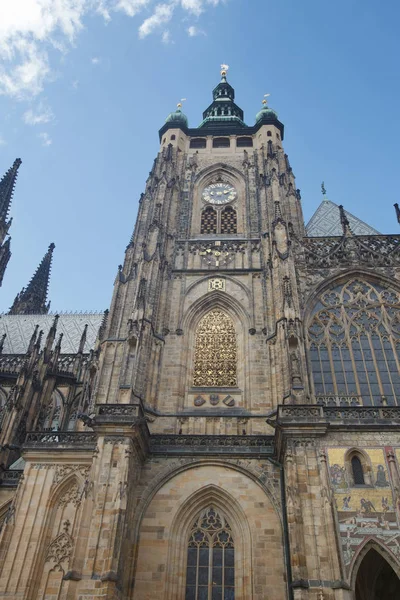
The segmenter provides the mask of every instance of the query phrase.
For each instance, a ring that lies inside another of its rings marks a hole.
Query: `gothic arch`
[[[372,537],[367,538],[357,551],[353,558],[350,568],[350,574],[349,578],[351,589],[355,591],[357,575],[363,560],[371,549],[376,551],[390,566],[398,577],[400,578],[400,564],[392,552],[386,547],[382,545],[378,539],[372,536]]]
[[[137,488],[140,497],[135,509],[133,528],[134,532],[133,539],[137,540],[139,532],[141,520],[152,500],[157,493],[169,480],[186,471],[203,465],[220,466],[236,471],[248,477],[258,485],[266,495],[273,506],[282,524],[282,519],[280,501],[273,486],[267,484],[274,479],[268,477],[266,473],[260,472],[255,469],[253,471],[247,461],[235,460],[234,462],[221,459],[206,459],[183,459],[170,462],[154,477],[151,480],[148,486],[144,488]]]
[[[30,600],[38,599],[45,600],[48,587],[53,588],[62,586],[62,579],[73,559],[74,547],[78,533],[80,512],[79,510],[82,498],[83,484],[83,479],[78,472],[74,471],[54,485],[50,493],[46,507],[46,515],[38,542],[38,546],[41,550],[32,564],[32,571],[30,576],[31,586],[27,595]]]
[[[208,167],[205,168],[198,173],[194,181],[194,186],[196,187],[201,185],[205,185],[212,180],[213,176],[217,173],[220,173],[227,177],[227,179],[231,179],[231,183],[233,184],[241,182],[244,184],[244,178],[243,174],[240,170],[233,166],[225,163],[219,162],[221,163],[214,163]]]
[[[145,598],[143,573],[151,571],[146,558],[144,566],[143,557],[147,556],[146,549],[149,542],[149,529],[146,523],[147,518],[151,524],[154,509],[158,515],[157,522],[163,532],[162,537],[164,550],[163,557],[150,557],[158,563],[166,562],[174,548],[172,538],[174,534],[170,525],[179,526],[181,508],[185,507],[185,520],[189,519],[190,515],[196,513],[194,499],[201,503],[196,505],[199,510],[211,499],[216,501],[226,515],[226,507],[240,520],[241,514],[250,515],[251,524],[236,525],[236,532],[240,533],[240,527],[248,527],[256,539],[251,540],[251,553],[259,552],[258,548],[266,543],[269,551],[263,550],[262,555],[268,562],[270,558],[276,564],[282,565],[281,583],[279,577],[275,579],[282,588],[277,595],[282,594],[285,588],[284,583],[283,532],[279,490],[272,485],[274,467],[267,462],[262,470],[258,465],[250,470],[247,460],[199,459],[178,459],[167,465],[157,474],[149,479],[147,485],[137,486],[136,495],[130,499],[132,519],[129,523],[129,544],[133,553],[128,562],[129,568],[124,570],[124,580],[123,589],[127,590],[127,597],[133,598],[135,593]],[[243,475],[243,482],[250,487],[247,495],[243,493],[237,494],[237,499],[231,496],[237,491],[236,485],[230,485],[224,478],[233,482],[239,475]],[[275,532],[270,542],[265,540],[264,528],[273,528]],[[176,501],[170,493],[170,488],[179,492]],[[258,526],[252,521],[259,518],[267,520]],[[272,576],[272,571],[267,564],[261,567],[268,570],[267,577]],[[249,512],[246,502],[251,502],[253,509]],[[229,494],[232,498],[227,502],[227,490],[233,490]],[[172,512],[166,505],[169,501],[173,507]],[[260,511],[260,516],[253,514],[253,510]],[[204,470],[208,471],[208,476],[204,480]],[[172,595],[167,598],[179,600],[176,596]],[[242,534],[246,540],[247,532],[242,530]],[[184,475],[191,470],[193,475]],[[151,593],[158,594],[155,588]],[[185,481],[190,489],[186,490]],[[128,535],[127,523],[125,535]],[[164,597],[164,591],[160,594]]]
[[[216,510],[226,516],[232,529],[233,537],[235,544],[235,551],[240,557],[235,584],[235,594],[237,598],[251,598],[251,580],[248,576],[252,569],[251,564],[251,534],[246,516],[242,508],[229,492],[213,484],[209,484],[193,493],[184,503],[176,515],[171,527],[171,531],[167,561],[167,565],[184,565],[186,557],[188,533],[191,525],[196,516],[209,506],[213,506]],[[172,569],[167,569],[168,576],[166,583],[166,600],[177,600],[183,598],[182,592],[184,588],[184,578],[171,577]]]
[[[196,334],[201,320],[210,312],[214,310],[219,310],[225,314],[232,320],[235,330],[236,335],[237,369],[237,383],[235,387],[243,391],[245,399],[247,396],[246,391],[249,385],[249,364],[248,331],[250,327],[250,318],[247,312],[239,302],[232,296],[223,292],[217,291],[207,293],[197,300],[189,307],[184,315],[183,322],[184,331],[187,332],[184,346],[182,349],[182,364],[186,366],[182,371],[182,389],[187,391],[193,387],[195,356],[195,348]]]
[[[198,173],[193,183],[189,221],[191,225],[192,235],[197,236],[201,231],[201,216],[206,205],[202,200],[201,195],[201,190],[206,186],[219,180],[229,183],[236,188],[238,195],[231,205],[235,211],[235,232],[230,235],[240,234],[247,235],[247,226],[246,211],[248,210],[246,197],[246,181],[243,173],[234,166],[223,163],[218,163],[209,166]],[[219,213],[223,207],[219,206],[213,208]],[[213,235],[220,235],[216,233]]]
[[[354,269],[335,276],[322,283],[311,293],[305,310],[304,329],[307,350],[310,384],[318,402],[327,402],[330,396],[335,397],[335,401],[345,405],[361,404],[370,405],[380,405],[385,402],[391,405],[400,403],[398,391],[400,384],[400,313],[399,308],[400,288],[399,284],[363,269]]]
[[[186,310],[183,315],[182,324],[184,331],[189,331],[196,328],[200,320],[206,313],[214,308],[219,308],[227,313],[234,321],[238,321],[243,328],[245,329],[250,327],[251,319],[249,312],[244,308],[242,304],[229,294],[217,290],[212,292],[207,292],[202,296],[193,302]],[[206,277],[202,280],[198,280],[187,290],[186,299],[188,294],[195,286],[208,279],[210,277]],[[248,290],[245,290],[248,297],[249,295]],[[245,287],[241,285],[242,289]]]
[[[228,274],[224,274],[223,277],[226,282],[230,282],[235,285],[246,294],[247,299],[250,303],[251,297],[251,293],[247,285],[236,279]],[[209,274],[207,276],[201,277],[195,281],[189,284],[186,290],[185,295],[185,299],[189,296],[193,289],[204,284],[213,276]],[[226,292],[216,292],[222,294],[224,298],[225,298],[231,295]],[[236,303],[238,310],[242,308],[240,304]],[[207,296],[212,292],[206,292]]]
[[[353,278],[363,278],[375,285],[390,286],[400,293],[400,281],[394,278],[390,279],[390,278],[380,273],[378,275],[377,273],[367,269],[358,267],[356,268],[349,269],[343,272],[337,273],[324,279],[318,283],[311,289],[309,291],[304,303],[303,316],[303,323],[306,325],[310,317],[310,315],[319,297],[330,288],[340,285]]]

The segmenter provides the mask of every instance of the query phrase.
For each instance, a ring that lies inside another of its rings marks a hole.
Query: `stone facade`
[[[57,315],[45,339],[36,327],[25,354],[0,355],[2,484],[0,488],[0,599],[135,600],[245,599],[250,600],[391,600],[399,597],[400,549],[400,386],[399,236],[354,236],[343,209],[341,237],[306,238],[299,193],[282,141],[284,128],[273,111],[264,105],[253,128],[246,126],[224,72],[200,128],[190,130],[180,109],[170,115],[160,133],[161,146],[140,199],[137,223],[116,277],[111,307],[104,315],[95,344],[88,353],[88,326],[83,329],[77,350],[63,355]],[[375,551],[380,558],[373,583],[365,583],[365,566]],[[230,231],[222,233],[224,218]]]

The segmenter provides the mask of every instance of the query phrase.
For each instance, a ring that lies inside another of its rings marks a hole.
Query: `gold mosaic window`
[[[201,218],[201,233],[209,234],[213,234],[217,233],[217,212],[211,207],[207,207],[202,211]]]
[[[211,387],[235,387],[237,384],[237,347],[236,334],[233,322],[229,316],[220,310],[216,309],[211,311],[204,316],[200,322],[196,333],[195,350],[194,381],[194,386]]]
[[[395,290],[371,283],[364,280],[355,279],[323,293],[313,312],[311,323],[308,329],[308,339],[315,393],[317,395],[358,396],[365,405],[398,404],[400,399],[400,296]]]
[[[194,523],[190,533],[188,546],[186,580],[185,600],[234,600],[235,595],[234,576],[234,545],[231,528],[225,518],[212,507],[211,507],[201,513]]]
[[[221,233],[226,234],[237,233],[237,213],[232,207],[228,206],[222,210],[221,215]]]

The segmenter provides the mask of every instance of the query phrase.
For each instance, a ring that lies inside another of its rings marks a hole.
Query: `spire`
[[[11,203],[17,176],[17,172],[20,165],[22,161],[18,157],[14,162],[12,167],[7,171],[3,177],[0,182],[0,219],[4,222],[7,218]]]
[[[20,293],[16,297],[12,306],[8,314],[47,314],[50,307],[50,302],[46,304],[53,251],[55,247],[54,243],[51,243],[45,255],[27,287],[22,289]]]
[[[213,102],[203,113],[203,121],[198,128],[217,129],[232,127],[246,127],[243,121],[244,115],[242,110],[234,103],[235,93],[234,89],[227,81],[227,77],[228,65],[223,64],[221,67],[221,82],[213,89]]]

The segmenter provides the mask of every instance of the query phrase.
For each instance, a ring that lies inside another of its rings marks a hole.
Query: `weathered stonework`
[[[137,223],[115,280],[112,303],[101,324],[95,347],[88,354],[84,329],[77,353],[63,355],[61,340],[56,341],[57,317],[44,342],[36,329],[25,355],[0,355],[1,460],[3,473],[0,488],[0,599],[189,600],[188,537],[200,515],[211,508],[223,517],[233,544],[235,598],[243,600],[369,600],[398,598],[396,584],[400,568],[400,396],[394,385],[400,355],[383,364],[388,352],[400,346],[397,295],[399,288],[398,236],[354,236],[342,211],[343,237],[307,239],[294,175],[282,145],[283,127],[274,112],[264,106],[254,127],[245,127],[240,109],[223,98],[228,113],[218,113],[219,100],[206,111],[202,127],[190,130],[180,111],[172,114],[160,132],[161,146],[140,199]],[[359,314],[358,329],[384,341],[366,353],[368,393],[349,380],[356,358],[348,359],[345,334],[343,313],[350,295],[354,304],[348,320]],[[387,586],[387,596],[367,596],[361,584],[369,551],[377,553]],[[203,190],[217,181],[234,190],[229,234],[221,233],[223,192],[211,202],[204,199]],[[312,343],[328,324],[331,339],[337,341],[323,365],[312,360]],[[233,91],[224,78],[213,94],[233,99]],[[207,225],[218,231],[205,233],[202,212],[206,206],[216,212]],[[347,362],[336,378],[328,371],[340,355]],[[212,576],[206,584],[209,600],[220,591]],[[353,284],[351,295],[346,293],[346,281]],[[339,389],[339,375],[349,390]]]

